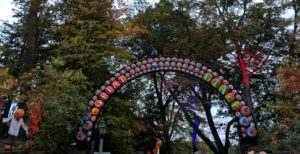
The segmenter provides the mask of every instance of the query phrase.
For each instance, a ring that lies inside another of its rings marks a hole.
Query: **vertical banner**
[[[195,129],[193,129],[193,137],[192,135],[193,143],[193,150],[194,152],[197,151],[197,134]],[[194,119],[194,122],[198,129],[199,125],[199,121],[196,119]]]

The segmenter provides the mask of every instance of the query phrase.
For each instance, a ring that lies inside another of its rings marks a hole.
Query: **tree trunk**
[[[162,89],[163,76],[161,73],[160,80],[160,88],[158,85],[157,75],[156,72],[153,76],[155,91],[155,92],[157,96],[158,101],[157,103],[159,107],[159,110],[163,126],[163,131],[164,142],[164,146],[166,150],[166,154],[171,154],[172,149],[171,147],[171,143],[170,139],[171,139],[169,132],[169,127],[165,125],[167,121],[166,116],[167,116],[166,109],[168,106],[168,102],[164,102],[163,100]]]
[[[24,72],[29,72],[35,66],[36,62],[36,57],[38,50],[38,34],[39,22],[38,13],[40,9],[41,1],[42,0],[31,0],[30,3],[31,5],[29,9],[29,14],[28,14],[26,26],[25,31],[24,40],[26,43],[25,49],[24,66]]]
[[[247,67],[246,66],[241,53],[240,52],[236,55],[238,55],[238,59],[241,71],[243,84],[244,84],[244,88],[243,92],[244,92],[246,98],[246,102],[250,109],[252,113],[254,118],[256,119],[256,115],[254,105],[252,99],[251,91],[250,86],[250,76],[247,71]]]
[[[211,112],[211,104],[206,104],[206,102],[210,102],[210,100],[206,98],[207,94],[206,90],[204,90],[202,94],[203,97],[204,95],[204,98],[201,98],[198,94],[197,96],[201,102],[201,103],[204,108],[208,123],[212,134],[217,146],[219,152],[222,153],[226,153],[223,148],[223,145],[220,138],[214,123],[213,118]],[[195,90],[194,91],[195,93]]]
[[[290,55],[291,53],[292,57],[296,57],[297,53],[296,54],[297,41],[296,37],[297,37],[298,26],[299,22],[298,24],[299,20],[299,14],[298,14],[300,10],[299,8],[300,6],[297,6],[297,4],[296,0],[293,0],[292,2],[292,6],[294,13],[293,29],[292,37],[292,41],[290,43]]]

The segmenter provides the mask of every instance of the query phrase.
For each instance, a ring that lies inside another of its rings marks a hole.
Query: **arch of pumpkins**
[[[76,135],[76,139],[80,142],[90,142],[92,134],[93,134],[92,130],[93,126],[97,119],[98,114],[110,96],[114,93],[123,85],[141,75],[152,72],[157,71],[175,71],[185,73],[191,75],[195,77],[203,80],[218,90],[219,93],[224,96],[225,100],[229,103],[232,113],[233,112],[238,123],[241,134],[240,135],[245,139],[252,139],[256,137],[258,132],[257,133],[256,125],[249,107],[248,107],[243,99],[229,82],[217,73],[199,63],[192,61],[188,59],[174,58],[166,58],[162,57],[158,58],[144,60],[135,64],[127,66],[108,80],[105,83],[99,90],[96,90],[95,94],[92,98],[92,100],[88,103],[89,107],[89,111],[84,114],[83,120],[80,125],[78,131]]]

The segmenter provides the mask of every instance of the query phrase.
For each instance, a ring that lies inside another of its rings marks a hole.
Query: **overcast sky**
[[[8,20],[11,24],[13,21],[12,15],[13,15],[12,9],[14,8],[14,7],[13,3],[12,5],[13,0],[0,0],[0,20]],[[285,17],[292,17],[293,13],[290,9],[289,12],[288,10],[284,16]],[[264,0],[254,0],[257,2],[261,2]],[[158,0],[154,0],[156,1]],[[1,25],[1,21],[0,23]]]
[[[0,0],[0,20],[8,20],[10,22],[14,21],[12,19],[13,12],[12,11],[12,10],[14,7],[14,5],[12,3],[13,0]]]

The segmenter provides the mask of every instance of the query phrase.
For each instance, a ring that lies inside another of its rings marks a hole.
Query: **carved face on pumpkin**
[[[23,117],[24,113],[24,110],[22,109],[17,109],[14,114],[15,118],[19,118]]]
[[[97,116],[99,113],[99,109],[98,108],[94,108],[91,110],[91,114],[95,116]]]

